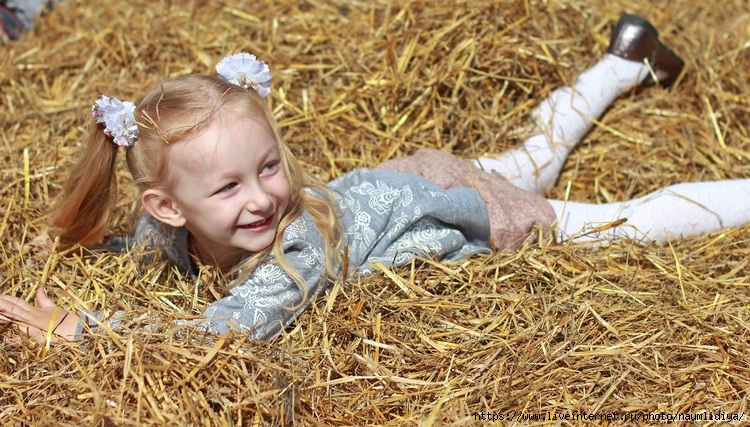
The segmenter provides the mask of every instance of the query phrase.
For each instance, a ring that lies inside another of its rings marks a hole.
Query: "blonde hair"
[[[148,189],[165,190],[169,173],[168,147],[196,134],[220,114],[246,115],[253,118],[265,118],[276,140],[284,169],[290,185],[290,199],[277,231],[277,237],[270,247],[251,255],[232,272],[240,272],[234,283],[243,280],[273,252],[278,263],[298,285],[303,295],[300,305],[307,299],[308,290],[303,279],[292,267],[284,255],[281,234],[304,210],[308,213],[320,231],[324,240],[326,274],[333,278],[339,277],[343,233],[338,217],[335,198],[326,185],[303,169],[282,138],[272,113],[266,102],[255,92],[227,82],[215,76],[189,75],[168,80],[154,88],[140,101],[135,112],[140,135],[131,148],[125,148],[128,168],[141,194]],[[98,242],[107,230],[109,214],[115,202],[117,191],[115,173],[117,146],[104,134],[102,126],[93,125],[87,144],[81,149],[76,166],[72,169],[52,217],[53,226],[62,240],[88,245]]]

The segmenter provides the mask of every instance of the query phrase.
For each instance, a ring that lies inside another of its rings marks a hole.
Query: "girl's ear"
[[[156,219],[173,227],[181,227],[185,225],[186,221],[181,210],[167,194],[158,190],[146,190],[141,197],[142,205],[147,212]]]

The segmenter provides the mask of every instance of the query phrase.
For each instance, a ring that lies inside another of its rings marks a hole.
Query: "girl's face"
[[[230,115],[215,118],[209,127],[194,137],[170,147],[169,158],[171,168],[169,180],[172,184],[169,189],[174,208],[180,212],[198,250],[197,255],[206,263],[218,263],[221,268],[236,263],[243,254],[263,250],[274,242],[279,222],[284,214],[290,199],[290,186],[280,158],[280,154],[274,135],[265,121]]]

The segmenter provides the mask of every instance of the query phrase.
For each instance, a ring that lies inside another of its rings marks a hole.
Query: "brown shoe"
[[[622,13],[618,22],[612,33],[609,47],[607,52],[625,59],[641,62],[646,59],[655,73],[660,84],[665,87],[671,86],[678,77],[684,66],[683,60],[672,51],[659,41],[658,32],[649,22],[638,16]]]

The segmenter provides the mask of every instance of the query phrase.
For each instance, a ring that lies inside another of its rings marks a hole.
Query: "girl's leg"
[[[532,114],[537,134],[528,138],[520,148],[508,151],[497,157],[485,157],[475,160],[475,165],[487,171],[497,172],[519,188],[541,195],[554,185],[558,178],[561,169],[569,153],[591,128],[594,119],[598,119],[613,101],[621,95],[639,84],[650,75],[648,68],[644,63],[627,60],[607,53],[600,61],[579,76],[574,87],[565,87],[555,90]]]
[[[568,154],[590,129],[594,120],[599,118],[609,105],[618,97],[643,81],[653,71],[658,81],[665,86],[671,85],[681,73],[684,63],[677,55],[659,41],[658,32],[650,23],[639,17],[623,13],[612,33],[608,53],[594,66],[579,76],[574,86],[556,90],[532,115],[537,133],[525,141],[522,147],[510,151],[496,157],[487,157],[476,160],[474,164],[483,169],[500,174],[522,189],[539,194],[546,192],[556,181]]]
[[[694,236],[750,223],[750,179],[707,182],[699,182],[676,184],[654,192],[645,196],[625,202],[602,204],[587,204],[553,200],[549,201],[556,213],[558,220],[557,241],[600,241],[609,242],[622,237],[644,242],[664,243],[669,239]],[[612,227],[612,222],[627,219],[622,225]]]

